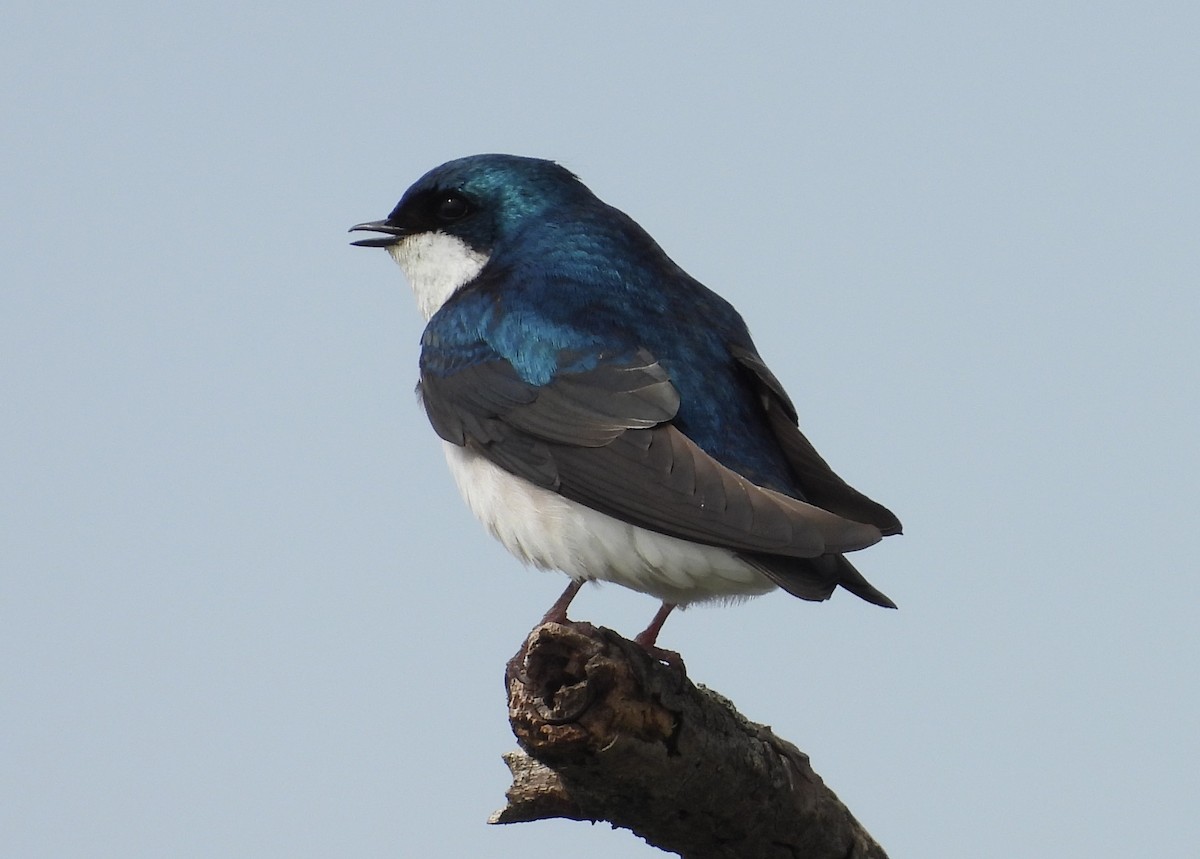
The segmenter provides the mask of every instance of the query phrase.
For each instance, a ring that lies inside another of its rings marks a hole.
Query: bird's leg
[[[567,587],[538,623],[535,628],[547,623],[554,623],[571,626],[572,622],[567,618],[567,609],[574,598],[582,587],[585,581],[572,579]],[[532,639],[532,631],[516,655],[509,662],[506,676],[516,677],[522,684],[532,687],[534,685],[527,675],[525,662]]]
[[[676,605],[671,603],[663,602],[649,626],[634,639],[637,644],[648,650],[655,647],[657,637],[665,621]]]
[[[566,616],[566,610],[586,580],[572,578],[570,583],[550,608],[534,626],[534,630],[543,624],[562,624],[566,626],[575,626]],[[510,659],[508,669],[505,673],[506,678],[515,678],[525,685],[532,687],[536,685],[526,672],[526,660],[529,653],[529,644],[533,642],[533,631],[531,630],[515,656]]]
[[[686,669],[681,656],[676,652],[659,648],[656,644],[657,638],[665,621],[676,605],[664,601],[648,627],[635,637],[634,641],[652,657],[686,673]]]
[[[567,611],[568,607],[583,585],[585,581],[572,579],[568,586],[546,613],[538,625],[550,623],[568,624]]]

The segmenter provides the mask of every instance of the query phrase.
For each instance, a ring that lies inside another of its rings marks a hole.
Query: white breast
[[[388,247],[388,251],[404,272],[415,294],[419,309],[427,320],[459,289],[477,276],[490,257],[473,249],[462,240],[444,233],[432,232],[409,236]]]
[[[501,469],[473,450],[444,442],[444,450],[450,469],[469,507],[491,533],[522,561],[544,569],[557,569],[578,580],[608,580],[675,604],[762,594],[775,588],[766,578],[726,549],[692,543],[627,524],[532,484]]]

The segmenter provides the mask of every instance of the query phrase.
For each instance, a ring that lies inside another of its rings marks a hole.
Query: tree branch
[[[513,776],[507,807],[491,816],[492,823],[522,822],[556,817],[607,822],[632,831],[654,846],[690,859],[777,857],[789,859],[886,859],[885,853],[810,767],[808,756],[764,726],[746,720],[719,694],[691,684],[680,667],[670,667],[651,659],[641,647],[609,630],[581,623],[566,625],[547,623],[535,628],[506,670],[511,725],[522,750],[504,756]]]

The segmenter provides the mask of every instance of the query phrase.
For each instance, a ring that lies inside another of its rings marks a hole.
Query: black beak
[[[385,220],[361,223],[351,227],[349,231],[368,231],[388,234],[386,236],[370,238],[351,242],[353,246],[368,247],[380,247],[385,248],[397,244],[408,232],[404,229],[391,224]]]

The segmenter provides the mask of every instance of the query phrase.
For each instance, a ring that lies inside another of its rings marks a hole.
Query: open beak
[[[349,231],[365,231],[383,233],[388,235],[354,241],[350,243],[355,246],[366,247],[379,247],[386,248],[397,244],[407,233],[406,229],[390,224],[385,220],[361,223],[351,227]]]

